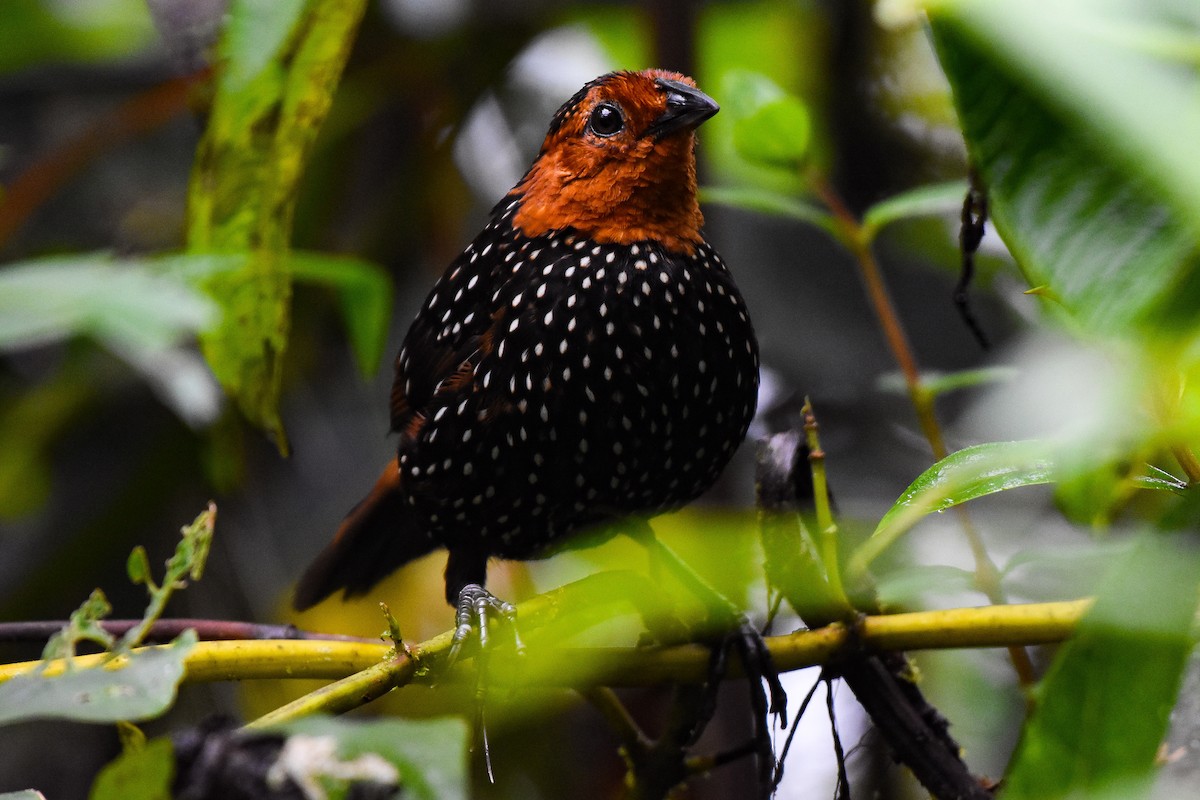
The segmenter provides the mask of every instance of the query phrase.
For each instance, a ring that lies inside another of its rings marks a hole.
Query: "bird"
[[[391,429],[399,435],[396,456],[302,576],[294,593],[294,606],[302,611],[340,590],[348,597],[364,594],[399,567],[441,547],[448,551],[445,579],[446,601],[458,609],[459,635],[473,613],[484,639],[487,609],[513,609],[485,589],[488,559],[538,559],[568,544],[580,532],[625,519],[645,519],[682,507],[710,488],[742,442],[757,408],[759,350],[745,302],[723,260],[705,236],[697,192],[696,129],[720,108],[683,74],[655,69],[609,72],[585,84],[554,114],[539,152],[528,171],[492,209],[488,223],[434,284],[409,329],[397,356],[390,399]]]

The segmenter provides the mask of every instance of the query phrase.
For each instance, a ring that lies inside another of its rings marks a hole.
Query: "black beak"
[[[676,132],[693,130],[719,111],[719,106],[713,99],[697,89],[677,81],[665,79],[656,79],[657,85],[666,96],[666,111],[655,120],[646,133],[658,139]]]

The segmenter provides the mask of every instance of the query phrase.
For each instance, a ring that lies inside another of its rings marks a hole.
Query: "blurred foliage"
[[[1194,442],[1200,441],[1200,198],[1199,11],[1190,0],[930,1],[926,23],[907,0],[831,4],[753,1],[702,3],[678,38],[690,42],[698,80],[725,108],[701,133],[710,223],[751,302],[777,398],[764,394],[764,428],[795,424],[790,395],[813,393],[824,424],[848,574],[872,578],[884,603],[978,602],[980,585],[947,507],[975,508],[1010,597],[1042,599],[1096,590],[1099,600],[1076,640],[1056,654],[1007,776],[1012,797],[1144,795],[1191,642],[1197,588]],[[217,77],[193,92],[192,114],[128,144],[110,143],[5,243],[0,278],[0,534],[0,606],[62,617],[100,570],[119,571],[133,535],[156,553],[161,520],[221,489],[229,495],[233,533],[214,553],[213,593],[187,607],[225,615],[278,615],[278,596],[387,453],[385,388],[361,386],[385,357],[395,281],[399,324],[496,198],[474,196],[454,168],[454,145],[487,100],[508,110],[484,125],[490,162],[529,157],[560,94],[558,64],[594,74],[606,66],[561,50],[531,78],[516,66],[566,27],[577,26],[614,67],[649,67],[663,25],[663,4],[446,4],[448,22],[422,24],[409,3],[234,0],[220,40],[194,45],[217,59]],[[134,0],[10,0],[0,12],[0,183],[10,184],[109,106],[195,66],[173,63],[171,3]],[[931,467],[895,388],[846,260],[853,248],[877,248],[924,363],[919,389],[939,402],[956,452]],[[1001,770],[1020,721],[1013,679],[992,660],[946,656],[925,683],[967,733],[965,751]],[[1004,244],[980,255],[987,319],[1009,346],[987,357],[962,346],[948,302],[965,161],[954,112]],[[754,609],[764,601],[753,518],[698,509],[655,521],[665,538],[727,595]],[[595,796],[621,780],[560,756],[540,771],[518,760],[544,742],[560,748],[579,721],[546,730],[549,704],[521,702],[504,729],[528,735],[500,771],[499,796]],[[432,797],[462,789],[465,736],[459,725],[391,722],[335,732],[343,744],[361,735],[398,748],[394,764],[442,764],[447,784],[422,771],[405,779]],[[494,569],[500,593],[531,593],[600,567],[642,567],[630,545],[618,540],[538,565]],[[407,635],[446,627],[435,558],[385,584]],[[763,534],[801,554],[777,574],[819,573],[814,531],[780,517]],[[163,765],[159,739],[102,775],[96,796],[130,796],[120,781]],[[282,447],[286,418],[298,453],[285,467],[221,407],[225,393]],[[374,603],[321,608],[305,619],[339,630],[378,628]],[[467,707],[467,690],[455,699],[405,692],[388,709],[435,714]],[[815,183],[838,186],[861,225],[851,237]],[[174,701],[174,679],[147,676],[161,690],[152,713],[121,706],[105,719],[156,714]],[[636,636],[633,614],[584,633],[599,642]],[[113,606],[143,602],[132,586],[112,589]],[[98,598],[72,634],[89,639]],[[131,562],[136,579],[148,578],[144,554]],[[1051,482],[1053,507],[1030,486]],[[242,706],[275,702],[268,688]]]
[[[50,3],[39,0],[8,0],[3,8],[4,24],[0,26],[0,74],[52,62],[93,62],[125,56],[151,44],[153,40],[154,30],[144,2],[140,0],[97,0],[85,3]]]
[[[1090,795],[1118,787],[1125,796],[1144,796],[1150,790],[1160,745],[1166,735],[1168,721],[1195,638],[1192,631],[1197,605],[1197,576],[1200,570],[1194,543],[1183,543],[1150,535],[1142,537],[1135,548],[1111,572],[1095,604],[1075,636],[1063,648],[1038,689],[1038,709],[1024,733],[1006,780],[1005,798],[1037,798]]]
[[[751,162],[795,173],[801,168],[808,153],[811,125],[807,108],[799,99],[786,93],[762,74],[734,71],[726,75],[723,86],[725,95],[733,99],[726,110],[733,119],[733,144],[738,155]]]
[[[0,351],[13,351],[84,335],[112,345],[115,350],[169,347],[213,324],[217,311],[213,303],[187,284],[163,273],[161,265],[135,259],[119,260],[107,255],[63,256],[7,265],[0,273]]]
[[[405,720],[395,719],[358,723],[329,718],[315,718],[291,723],[283,730],[291,736],[326,737],[337,742],[337,757],[349,760],[371,752],[381,756],[398,769],[400,785],[404,787],[404,794],[419,800],[455,800],[468,797],[467,765],[468,731],[465,723],[458,719]]]
[[[148,742],[145,747],[128,751],[108,765],[99,773],[89,795],[92,800],[158,800],[169,796],[173,776],[172,749],[171,742],[165,738]]]

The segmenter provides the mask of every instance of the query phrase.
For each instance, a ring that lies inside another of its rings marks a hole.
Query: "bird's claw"
[[[782,685],[777,667],[762,634],[746,617],[742,616],[737,627],[729,635],[729,642],[738,654],[748,678],[762,680],[767,686],[768,713],[777,716],[782,726],[787,727],[787,695]]]
[[[770,652],[760,632],[745,616],[739,615],[735,625],[714,647],[709,666],[709,686],[718,686],[726,673],[729,652],[736,654],[751,688],[751,703],[754,719],[753,749],[758,761],[760,792],[769,797],[775,788],[778,767],[774,753],[768,718],[774,715],[783,727],[787,726],[787,696]]]
[[[473,630],[478,626],[480,650],[485,652],[490,645],[489,614],[494,614],[504,619],[512,631],[518,653],[523,652],[524,648],[515,626],[517,614],[515,606],[495,596],[481,585],[472,583],[465,586],[460,590],[456,607],[456,625],[447,659],[447,665],[455,663]]]

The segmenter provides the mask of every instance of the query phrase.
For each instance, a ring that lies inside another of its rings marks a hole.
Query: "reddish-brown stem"
[[[201,641],[236,640],[321,640],[375,643],[379,640],[332,634],[317,633],[300,630],[290,625],[274,625],[222,620],[178,618],[157,620],[150,628],[145,638],[147,643],[171,641],[186,629],[194,629]],[[62,629],[66,621],[43,621],[13,622],[0,623],[0,642],[43,642]],[[98,624],[111,635],[121,637],[142,620],[104,620]]]
[[[860,221],[847,207],[835,189],[820,175],[814,175],[811,182],[820,198],[833,215],[839,231],[841,240],[854,256],[866,290],[887,344],[900,370],[923,432],[930,444],[935,458],[940,460],[948,454],[933,407],[932,398],[923,386],[917,361],[869,242],[865,240]]]
[[[4,245],[40,207],[98,156],[137,136],[161,126],[187,108],[193,87],[210,77],[210,69],[205,69],[189,75],[168,80],[134,95],[110,112],[97,118],[82,132],[40,156],[7,186],[0,201],[0,248]]]

